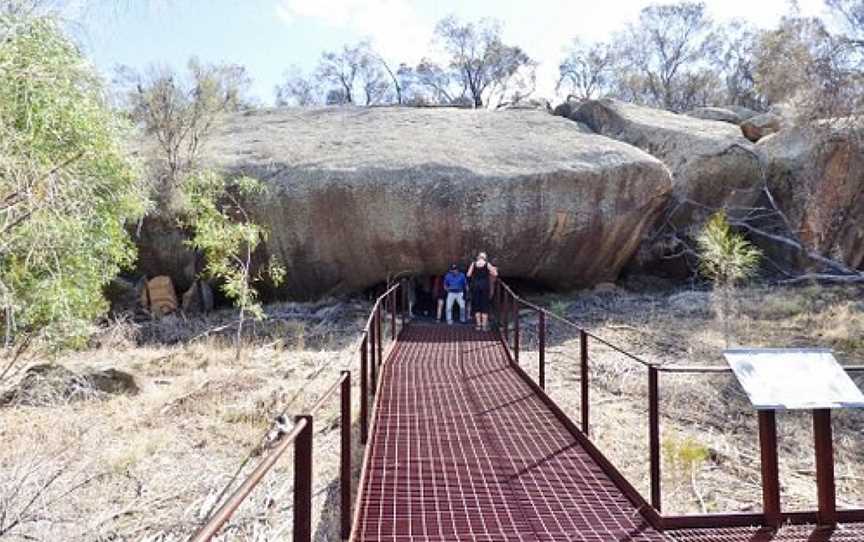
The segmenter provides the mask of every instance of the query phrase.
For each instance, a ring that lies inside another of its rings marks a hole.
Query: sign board
[[[864,408],[864,395],[835,359],[831,350],[825,349],[732,349],[724,351],[724,355],[745,392],[756,410],[798,410],[856,408]]]

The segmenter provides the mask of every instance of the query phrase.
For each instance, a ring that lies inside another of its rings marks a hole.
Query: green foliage
[[[125,225],[145,214],[148,200],[139,186],[137,170],[120,144],[128,129],[106,104],[102,82],[74,44],[63,35],[56,22],[47,18],[23,19],[0,16],[0,136],[0,316],[7,347],[26,337],[57,347],[82,345],[93,321],[108,309],[101,290],[122,268],[134,262],[135,252]]]
[[[709,449],[690,436],[680,440],[672,436],[668,436],[663,443],[664,458],[674,473],[683,476],[688,476],[694,471],[698,470],[710,456]]]
[[[248,177],[228,179],[222,175],[211,171],[204,171],[186,176],[183,185],[187,223],[195,233],[189,245],[204,253],[207,262],[206,271],[208,275],[221,281],[221,290],[241,310],[238,334],[238,346],[244,316],[247,312],[257,319],[264,319],[264,314],[255,284],[267,278],[275,285],[281,284],[285,276],[285,269],[273,258],[253,275],[252,254],[262,241],[266,241],[267,231],[251,219],[244,207],[243,201],[263,195],[266,187],[258,180]]]
[[[569,303],[563,300],[557,300],[553,301],[549,307],[549,311],[558,316],[564,318],[568,316]]]
[[[752,277],[758,269],[761,257],[761,251],[752,245],[741,235],[732,231],[724,212],[719,210],[708,221],[697,239],[700,255],[700,267],[703,274],[710,279],[721,286],[732,285],[738,282]]]

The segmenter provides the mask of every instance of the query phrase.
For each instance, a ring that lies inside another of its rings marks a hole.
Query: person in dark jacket
[[[472,279],[471,295],[471,304],[475,317],[475,329],[487,331],[489,329],[488,318],[489,309],[492,292],[492,282],[498,275],[498,269],[488,262],[488,258],[485,252],[480,252],[475,260],[468,269],[467,276]]]

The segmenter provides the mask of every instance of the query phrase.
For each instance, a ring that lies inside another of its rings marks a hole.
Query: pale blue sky
[[[206,61],[226,61],[245,65],[254,79],[252,93],[265,104],[273,101],[273,86],[280,82],[284,71],[294,63],[310,71],[322,52],[368,37],[389,61],[416,63],[420,56],[430,51],[431,32],[437,20],[451,13],[467,20],[489,15],[503,21],[506,39],[525,48],[541,64],[538,74],[538,93],[551,98],[558,64],[569,41],[576,36],[586,40],[604,39],[633,19],[650,0],[535,0],[518,2],[502,0],[346,0],[154,0],[111,0],[76,16],[79,38],[99,69],[109,75],[114,65],[125,64],[141,68],[152,62],[182,66],[192,54]],[[789,9],[789,0],[710,0],[705,3],[716,20],[742,18],[762,27],[772,25]],[[822,0],[798,0],[801,11],[810,15],[822,12]],[[124,2],[130,5],[120,10],[111,7],[113,2]]]

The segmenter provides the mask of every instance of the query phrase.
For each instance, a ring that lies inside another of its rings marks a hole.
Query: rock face
[[[755,201],[763,177],[759,157],[753,145],[742,137],[738,128],[730,124],[703,120],[613,100],[588,101],[579,110],[576,117],[598,133],[643,149],[661,160],[671,169],[673,176],[674,197],[668,218],[673,224],[683,226],[698,222],[706,207],[713,209],[722,207],[747,205]]]
[[[843,262],[852,269],[864,269],[864,155],[861,151],[862,134],[855,134],[849,127],[827,126],[821,127],[806,127],[787,129],[764,139],[756,145],[765,159],[767,184],[779,206],[808,249]]]
[[[614,280],[666,204],[672,187],[669,170],[659,161],[634,147],[595,135],[584,134],[570,121],[537,111],[498,112],[444,109],[372,108],[335,108],[318,110],[272,110],[227,117],[207,147],[205,162],[232,172],[250,174],[267,182],[269,195],[251,211],[271,232],[264,251],[279,258],[288,267],[284,294],[298,299],[365,288],[401,272],[442,273],[451,261],[464,261],[480,250],[487,251],[505,276],[534,280],[554,288],[570,288]]]
[[[761,162],[752,143],[743,138],[738,127],[728,123],[704,120],[609,99],[586,102],[572,118],[583,122],[598,133],[643,149],[664,162],[673,173],[673,195],[661,219],[655,225],[647,241],[641,247],[631,269],[644,270],[672,276],[690,275],[693,262],[672,256],[683,254],[681,243],[698,230],[710,214],[721,208],[737,208],[751,206],[758,198],[763,178]]]
[[[741,125],[741,129],[744,135],[751,141],[756,142],[768,135],[776,132],[780,130],[782,125],[782,119],[779,115],[772,113],[763,113],[746,120]]]
[[[700,107],[687,112],[686,115],[695,118],[706,120],[725,122],[737,125],[742,122],[742,117],[738,114],[730,109],[718,107]]]

